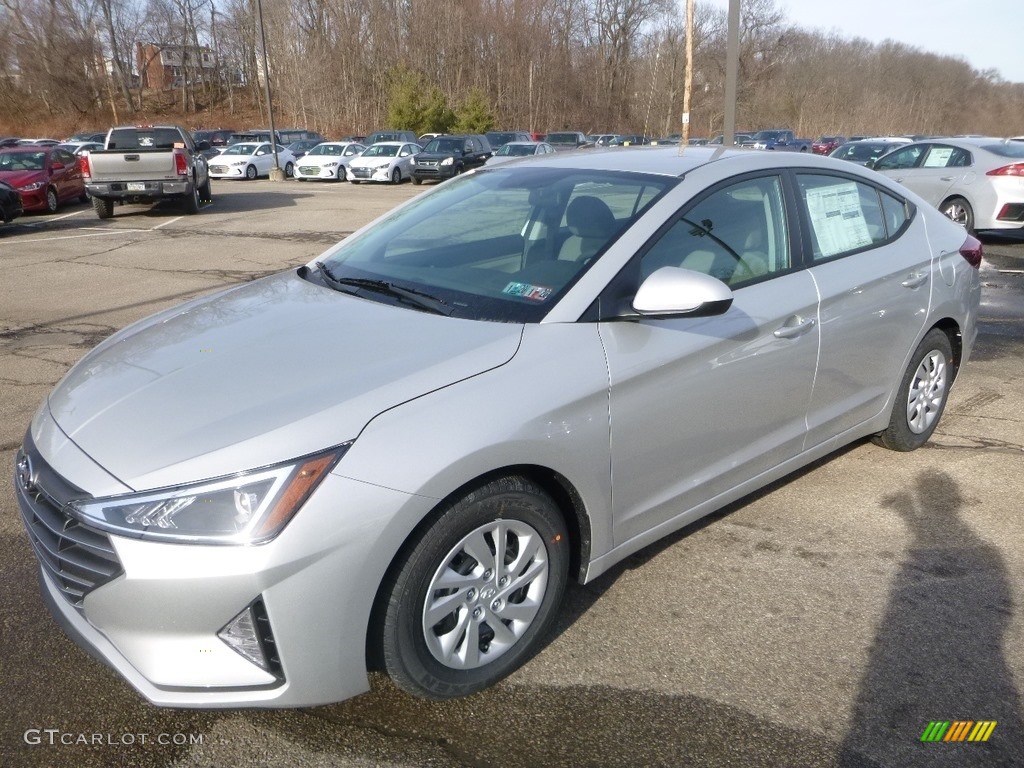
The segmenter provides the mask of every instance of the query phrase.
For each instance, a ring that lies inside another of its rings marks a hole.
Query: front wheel
[[[401,183],[402,177],[400,169],[396,167],[392,172],[391,177],[391,184],[397,185]]]
[[[255,166],[250,165],[246,167],[245,175],[246,179],[251,181],[257,179],[258,172]]]
[[[59,206],[59,199],[56,190],[50,186],[46,191],[46,209],[48,213],[53,213],[57,211]]]
[[[926,335],[913,355],[899,387],[889,425],[886,430],[873,437],[873,442],[886,448],[898,451],[910,451],[920,447],[928,440],[936,428],[945,406],[953,376],[951,345],[946,334],[937,329],[932,329]]]
[[[292,162],[288,162],[284,168],[285,176],[288,178],[292,178],[294,174],[294,166]]]
[[[412,178],[412,183],[415,185],[421,185],[422,183],[422,179],[418,177],[414,176]]]
[[[974,217],[973,210],[968,201],[961,197],[952,197],[940,206],[940,210],[949,218],[956,223],[964,227],[969,234],[973,234],[974,230]]]
[[[411,693],[433,699],[446,699],[471,694],[499,681],[523,664],[534,652],[551,627],[567,581],[569,563],[568,534],[560,511],[542,489],[522,477],[505,477],[482,485],[441,509],[428,529],[410,543],[383,590],[378,636],[385,669],[398,686]]]

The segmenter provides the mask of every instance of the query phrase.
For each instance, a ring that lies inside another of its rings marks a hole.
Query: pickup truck
[[[745,141],[743,146],[750,146],[756,149],[801,152],[812,152],[812,140],[796,138],[793,130],[774,129],[760,131],[754,134],[749,145]]]
[[[115,202],[157,202],[167,199],[179,199],[186,214],[198,213],[201,202],[208,202],[212,196],[207,161],[201,152],[209,147],[208,141],[195,142],[189,132],[177,126],[147,126],[114,127],[108,131],[103,149],[84,153],[79,157],[85,184],[99,219],[112,217]]]

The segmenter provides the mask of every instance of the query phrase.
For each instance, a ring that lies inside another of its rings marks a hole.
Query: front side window
[[[715,191],[692,206],[663,234],[643,256],[641,262],[641,279],[663,266],[681,267],[713,276],[730,285],[740,285],[789,269],[792,264],[781,181],[777,175],[745,180]]]
[[[573,283],[656,199],[679,181],[675,178],[606,171],[498,167],[494,170],[467,175],[429,191],[356,238],[342,242],[322,260],[330,278],[323,281],[343,291],[351,287],[363,298],[409,306],[387,294],[380,282],[434,297],[446,315],[471,319],[516,322],[538,322]],[[374,280],[377,289],[360,290],[359,281]]]

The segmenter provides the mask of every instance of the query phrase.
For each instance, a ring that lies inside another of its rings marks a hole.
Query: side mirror
[[[872,159],[867,160],[865,163],[865,167],[872,169],[875,169],[876,165],[876,160],[872,158]]]
[[[709,275],[677,267],[663,267],[656,270],[643,281],[632,302],[632,309],[641,316],[656,317],[720,315],[727,311],[733,302],[733,293],[725,283]]]

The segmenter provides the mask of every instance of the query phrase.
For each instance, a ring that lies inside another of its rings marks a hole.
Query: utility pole
[[[686,55],[686,66],[684,82],[684,93],[681,136],[680,141],[680,149],[688,145],[690,120],[690,107],[693,76],[693,28],[694,0],[686,0],[686,18],[685,22],[686,30],[686,45],[685,49]]]
[[[735,142],[737,85],[738,75],[739,41],[739,0],[729,0],[726,75],[724,114],[723,139],[723,146],[733,146]]]
[[[273,158],[273,165],[269,176],[271,181],[285,181],[285,174],[280,167],[277,146],[277,138],[274,123],[270,79],[265,32],[262,8],[262,0],[256,0],[257,18],[260,33],[265,92],[270,133],[270,140]]]

